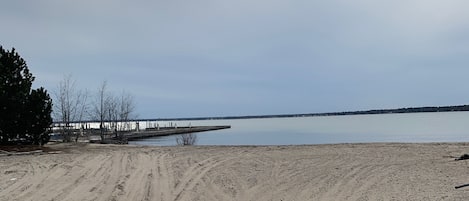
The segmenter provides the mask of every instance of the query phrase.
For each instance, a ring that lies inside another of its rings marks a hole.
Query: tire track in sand
[[[155,180],[156,180],[155,185],[153,185],[150,189],[155,193],[153,194],[159,197],[161,201],[169,201],[171,197],[173,188],[172,188],[174,181],[173,172],[170,172],[170,169],[167,163],[168,158],[169,154],[167,153],[158,153],[156,157],[156,166],[155,164],[156,169],[156,173],[151,176],[155,177],[154,181]]]
[[[74,172],[73,176],[67,176],[69,180],[74,182],[71,182],[67,185],[62,185],[56,189],[60,189],[60,193],[59,193],[52,198],[52,200],[62,200],[66,199],[69,195],[75,193],[73,192],[81,190],[80,188],[85,186],[84,183],[93,183],[91,182],[86,182],[90,179],[89,175],[95,175],[100,172],[104,171],[104,164],[110,162],[110,157],[99,155],[100,156],[95,156],[91,159],[87,158],[76,161],[78,162],[71,168],[70,172]],[[90,164],[99,164],[99,163],[103,164],[98,168],[90,168],[93,166]],[[96,178],[95,176],[90,178]]]
[[[209,158],[197,163],[189,168],[184,175],[182,179],[183,180],[178,183],[177,183],[175,188],[176,196],[174,200],[174,201],[185,200],[187,199],[183,199],[188,194],[185,192],[192,190],[202,179],[206,174],[207,172],[221,164],[229,160],[231,160],[231,158],[229,158],[222,160],[216,157],[211,157]]]

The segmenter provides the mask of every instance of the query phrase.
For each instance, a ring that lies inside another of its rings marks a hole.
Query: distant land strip
[[[181,118],[171,118],[149,119],[141,119],[137,121],[173,121],[196,120],[212,120],[235,119],[250,119],[273,118],[303,117],[328,116],[337,116],[352,115],[375,114],[381,114],[404,113],[412,113],[435,112],[456,112],[469,111],[469,105],[458,105],[456,106],[451,106],[429,107],[414,107],[394,109],[388,109],[370,110],[358,111],[338,112],[316,113],[294,114],[263,115],[237,116],[215,117],[203,117]]]
[[[236,116],[216,117],[205,117],[183,118],[170,118],[148,119],[142,119],[138,121],[170,121],[193,120],[214,120],[237,119],[246,119],[269,118],[280,118],[303,117],[326,116],[334,116],[355,115],[378,114],[406,113],[417,113],[440,112],[448,112],[469,111],[469,105],[460,105],[458,106],[451,106],[429,107],[416,107],[393,109],[383,109],[360,111],[332,112],[326,113],[315,113],[293,114],[265,115]]]
[[[130,121],[176,121],[199,120],[218,120],[241,119],[247,119],[270,118],[280,118],[303,117],[326,116],[333,116],[356,115],[381,114],[404,113],[417,113],[440,112],[448,112],[469,111],[469,105],[459,105],[457,106],[451,106],[429,107],[416,107],[393,109],[383,109],[360,111],[332,112],[326,113],[315,113],[293,114],[265,115],[232,116],[218,117],[199,117],[177,118],[163,118],[141,119],[135,119]],[[95,120],[86,120],[88,121],[83,121],[83,123],[100,122]],[[56,123],[62,123],[60,122],[53,122]],[[78,122],[72,122],[75,123],[80,123]]]

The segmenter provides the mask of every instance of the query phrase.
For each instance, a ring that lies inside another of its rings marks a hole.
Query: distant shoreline
[[[130,120],[135,122],[140,121],[185,121],[208,120],[222,120],[245,119],[250,119],[273,118],[282,118],[305,117],[330,116],[360,115],[385,114],[391,114],[414,113],[419,113],[442,112],[454,112],[469,111],[469,105],[459,105],[457,106],[446,106],[424,107],[415,107],[392,109],[377,109],[373,110],[353,111],[338,112],[316,113],[290,114],[264,115],[255,115],[235,116],[213,117],[198,117],[176,118],[149,118]],[[84,123],[97,122],[96,120],[81,121]],[[53,122],[56,123],[62,123],[60,122]],[[71,122],[74,123],[79,123],[77,122]]]
[[[354,115],[377,114],[382,114],[405,113],[417,113],[440,112],[452,112],[469,111],[469,105],[459,105],[457,106],[450,106],[428,107],[412,107],[408,108],[388,109],[369,110],[359,111],[334,112],[322,113],[314,113],[292,114],[264,115],[256,115],[236,116],[214,117],[200,117],[178,118],[166,118],[144,119],[139,119],[134,121],[173,121],[196,120],[218,120],[241,119],[248,119],[271,118],[280,118],[303,117],[326,116],[337,116]]]

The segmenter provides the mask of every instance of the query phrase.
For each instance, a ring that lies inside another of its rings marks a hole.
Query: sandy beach
[[[301,146],[206,146],[180,147],[149,147],[106,145],[51,145],[51,148],[60,151],[54,154],[0,156],[0,201],[51,200],[83,200],[106,201],[151,200],[178,201],[201,200],[274,201],[331,200],[469,200],[469,187],[455,189],[455,186],[469,183],[469,161],[455,161],[454,158],[469,152],[469,144],[460,143],[426,144],[372,144],[309,145]]]

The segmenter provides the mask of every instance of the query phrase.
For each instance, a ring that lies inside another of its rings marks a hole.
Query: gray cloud
[[[53,91],[63,74],[72,74],[83,88],[94,90],[103,80],[107,80],[114,91],[125,89],[135,94],[141,117],[169,117],[317,112],[430,105],[468,104],[469,85],[464,82],[469,69],[464,65],[468,63],[469,32],[466,9],[469,3],[462,0],[441,2],[436,0],[394,1],[373,1],[369,0],[349,1],[340,0],[326,1],[267,1],[263,0],[253,1],[150,1],[146,0],[132,1],[75,1],[41,0],[37,1],[12,1],[2,3],[0,10],[0,24],[4,27],[0,33],[0,44],[7,48],[15,47],[27,61],[31,70],[37,76],[37,83]]]

